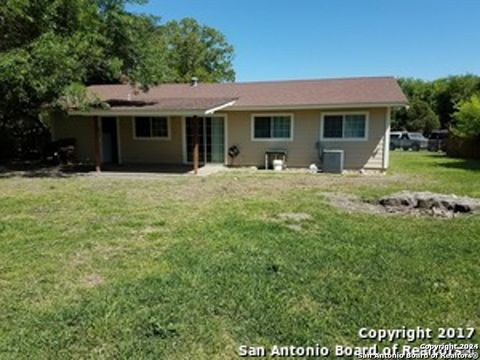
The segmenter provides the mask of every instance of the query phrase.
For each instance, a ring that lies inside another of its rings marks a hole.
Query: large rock
[[[473,212],[480,210],[480,200],[467,197],[459,197],[455,195],[449,195],[426,192],[415,192],[403,191],[398,193],[382,197],[379,201],[380,204],[385,207],[404,208],[413,208],[421,210],[430,210],[434,209],[444,211],[449,211],[454,213],[458,212],[462,213]]]
[[[413,193],[405,191],[391,195],[382,197],[379,201],[380,204],[387,207],[404,207],[411,208],[416,207],[417,202]]]

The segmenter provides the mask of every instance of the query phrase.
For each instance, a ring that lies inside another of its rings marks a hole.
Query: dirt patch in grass
[[[97,286],[102,284],[104,282],[104,278],[98,274],[89,274],[82,279],[82,285],[88,288],[93,288]]]
[[[287,224],[286,227],[291,230],[299,232],[299,231],[303,231],[301,230],[303,229],[301,225],[297,224]]]
[[[306,213],[298,212],[300,213],[283,213],[279,214],[279,218],[283,220],[288,220],[297,222],[301,221],[310,220],[312,219],[311,215],[310,215]]]
[[[299,232],[303,230],[302,223],[306,221],[312,220],[312,215],[302,212],[287,212],[285,213],[280,213],[275,220],[281,223],[290,230],[294,231]]]
[[[325,197],[333,207],[343,210],[349,213],[364,213],[383,214],[387,213],[380,206],[364,201],[353,195],[344,193],[320,193],[320,195]]]
[[[480,211],[480,200],[452,195],[437,194],[428,192],[407,192],[402,192],[383,197],[375,201],[364,201],[352,194],[338,193],[321,193],[322,196],[326,197],[330,204],[335,207],[346,211],[350,213],[366,213],[375,214],[404,215],[421,216],[445,218],[451,218],[467,214],[472,214]]]

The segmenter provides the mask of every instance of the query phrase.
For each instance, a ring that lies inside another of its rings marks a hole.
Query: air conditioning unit
[[[342,173],[344,166],[344,151],[342,150],[328,149],[324,149],[322,153],[322,168],[323,172],[332,173]]]

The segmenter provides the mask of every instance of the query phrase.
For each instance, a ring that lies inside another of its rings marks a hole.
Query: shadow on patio
[[[101,167],[102,173],[133,173],[131,174],[140,173],[157,174],[184,175],[190,173],[192,170],[192,166],[188,165],[156,164],[134,164],[114,165],[106,164]],[[93,167],[91,171],[94,171]]]

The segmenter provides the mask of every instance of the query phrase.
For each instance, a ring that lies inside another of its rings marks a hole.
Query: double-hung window
[[[324,114],[322,118],[322,139],[327,139],[365,140],[367,139],[367,134],[368,118],[367,113],[347,113],[343,114],[334,113],[330,114]]]
[[[252,136],[254,140],[292,140],[293,136],[293,119],[292,115],[284,115],[280,114],[276,115],[263,114],[261,115],[254,115],[252,119],[252,125],[253,131]]]
[[[139,139],[169,139],[170,136],[169,131],[169,121],[167,117],[134,117],[134,138]]]

